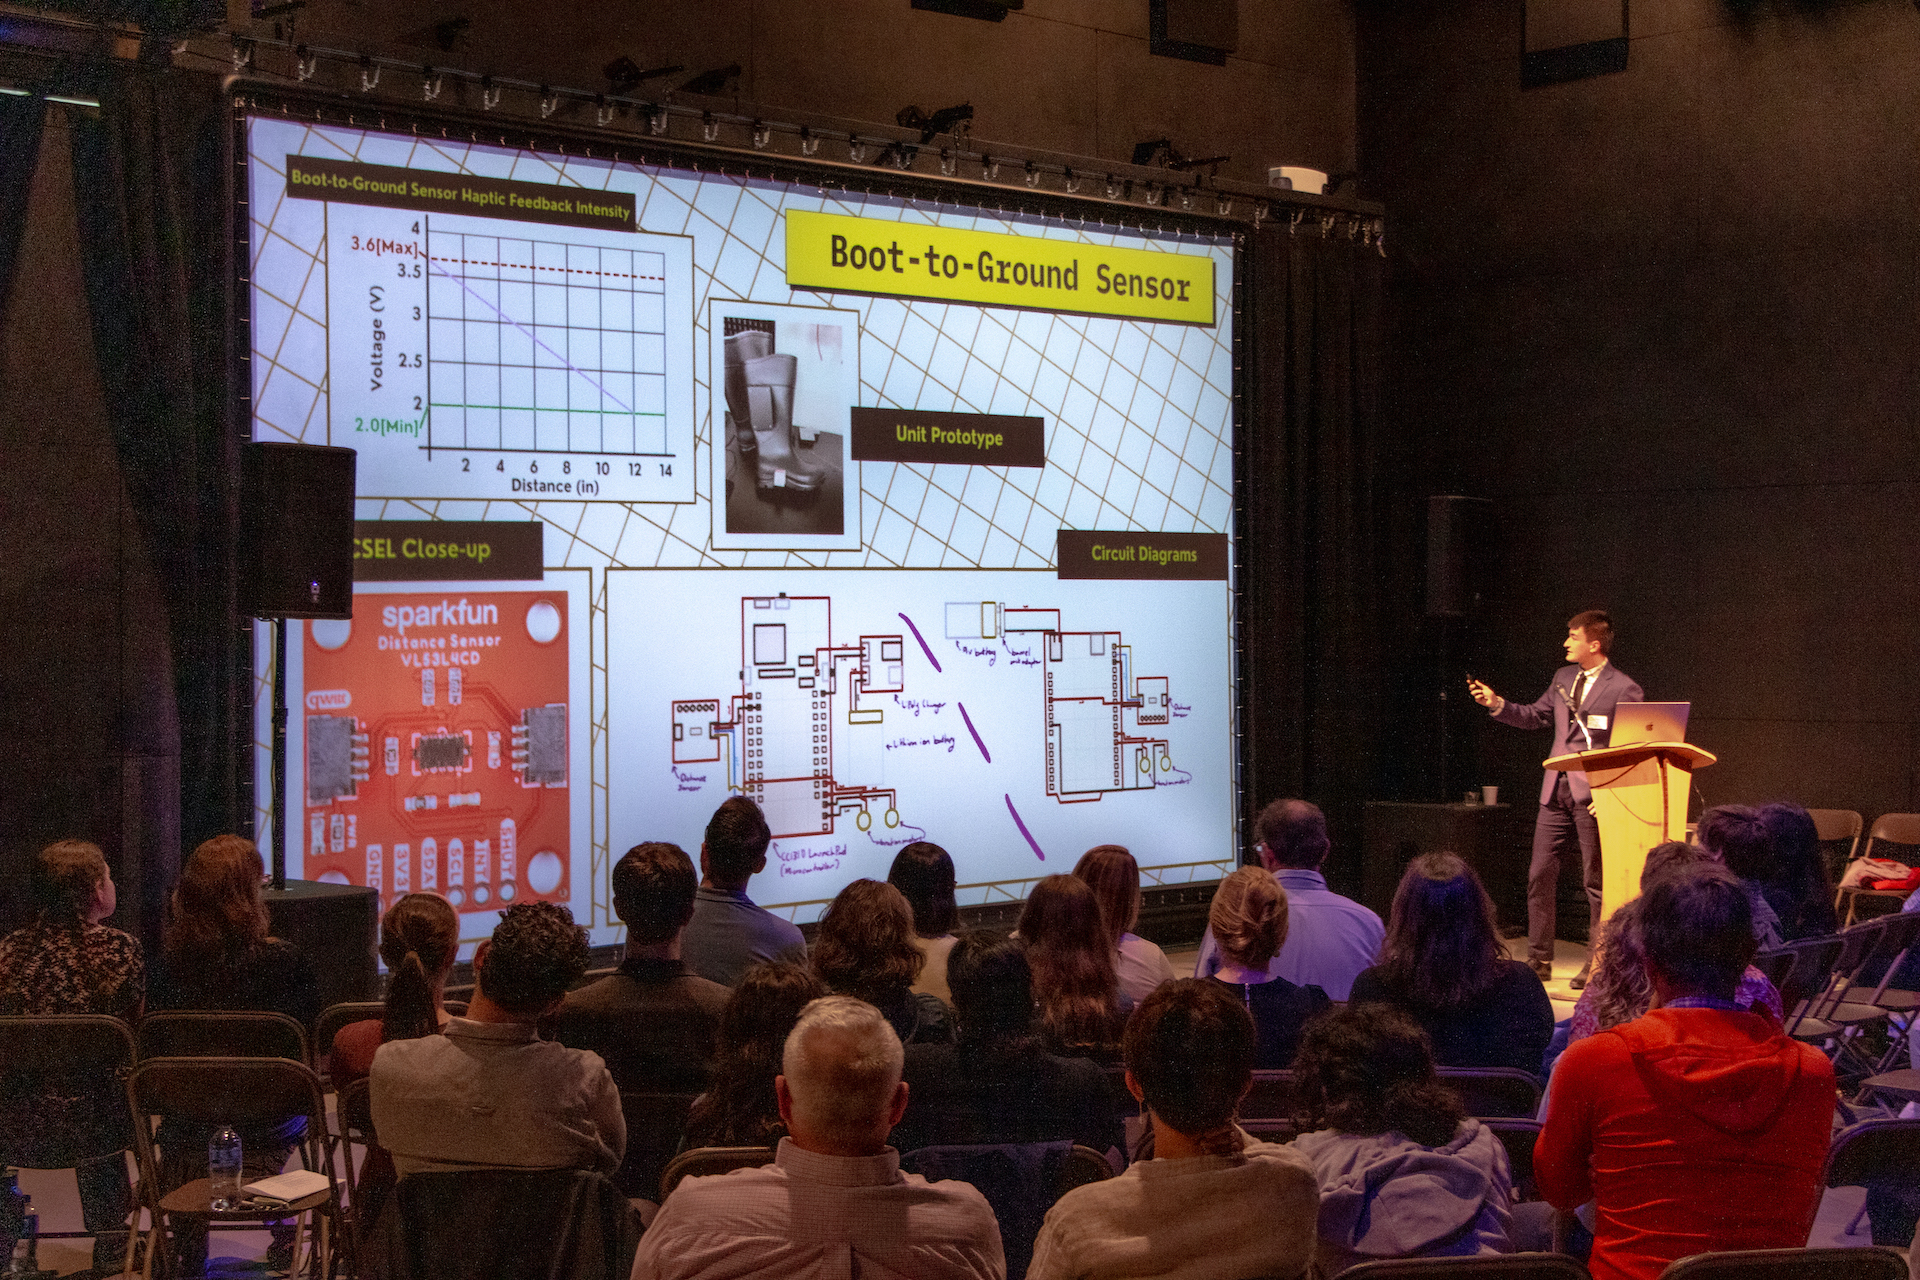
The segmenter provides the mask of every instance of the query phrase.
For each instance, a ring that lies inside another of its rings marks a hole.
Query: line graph
[[[427,319],[427,429],[420,447],[427,451],[548,453],[674,457],[667,419],[667,259],[660,251],[450,231],[429,227],[425,252]]]

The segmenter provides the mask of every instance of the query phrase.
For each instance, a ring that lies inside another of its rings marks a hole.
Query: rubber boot
[[[748,409],[745,367],[748,362],[772,354],[773,336],[759,330],[746,330],[725,338],[725,369],[724,388],[729,439],[735,443],[737,452],[742,462],[749,465],[754,464],[757,446]]]
[[[792,423],[792,410],[797,364],[794,355],[772,354],[750,361],[745,368],[747,397],[753,433],[758,445],[756,482],[761,489],[786,488],[801,493],[817,491],[825,477],[825,467],[799,454],[795,444]]]

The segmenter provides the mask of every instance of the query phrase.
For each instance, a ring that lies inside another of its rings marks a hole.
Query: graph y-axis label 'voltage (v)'
[[[442,213],[359,202],[355,188],[325,190],[331,442],[360,450],[361,496],[692,502],[694,495],[692,254],[689,238],[634,231],[631,222],[597,212],[614,194],[401,169],[411,190],[440,183],[511,187],[510,198],[484,203],[471,192],[479,212]],[[562,206],[595,211],[564,222],[534,215]]]

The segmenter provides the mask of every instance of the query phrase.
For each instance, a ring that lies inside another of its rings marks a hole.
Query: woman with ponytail
[[[367,1075],[377,1048],[387,1041],[417,1038],[438,1033],[449,1017],[444,1009],[442,993],[458,949],[459,919],[451,905],[437,894],[418,892],[401,896],[382,918],[379,952],[390,973],[383,1017],[346,1025],[334,1037],[330,1059],[330,1076],[337,1089]]]
[[[1291,1067],[1307,1021],[1331,1007],[1331,1000],[1319,985],[1300,986],[1269,973],[1268,965],[1284,943],[1288,928],[1287,895],[1270,871],[1255,865],[1237,869],[1219,884],[1209,911],[1209,927],[1219,949],[1220,967],[1209,980],[1226,985],[1251,1016],[1256,1028],[1255,1068],[1282,1069]]]
[[[336,1090],[368,1076],[376,1052],[383,1043],[438,1034],[448,1020],[442,993],[459,944],[459,918],[447,900],[434,893],[414,892],[400,897],[382,917],[379,953],[390,974],[382,1018],[350,1023],[335,1034],[329,1057],[329,1074]],[[356,1220],[370,1231],[398,1175],[387,1149],[376,1145],[368,1149],[356,1193],[359,1204]]]
[[[1466,1114],[1458,1096],[1438,1079],[1428,1037],[1418,1024],[1388,1004],[1351,1005],[1316,1021],[1308,1030],[1293,1068],[1304,1133],[1291,1146],[1312,1163],[1320,1188],[1318,1251],[1321,1274],[1330,1276],[1358,1263],[1381,1258],[1490,1255],[1511,1252],[1511,1172],[1506,1150],[1495,1135]]]

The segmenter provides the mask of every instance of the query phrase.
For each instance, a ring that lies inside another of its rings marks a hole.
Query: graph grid
[[[440,231],[429,228],[427,245],[428,369],[428,449],[670,456],[665,415],[665,257],[657,252]]]

